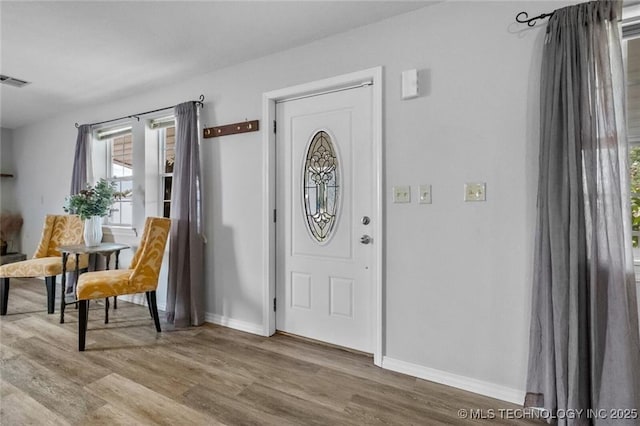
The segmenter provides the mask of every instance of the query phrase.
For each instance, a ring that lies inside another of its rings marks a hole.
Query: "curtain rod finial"
[[[554,12],[548,13],[543,13],[538,16],[530,18],[529,17],[527,12],[523,11],[519,13],[518,13],[515,18],[516,22],[521,23],[525,23],[530,27],[532,27],[536,25],[536,20],[547,18],[551,17],[552,16]],[[521,18],[519,17],[524,16]]]
[[[75,126],[77,128],[79,128],[80,127],[78,123],[76,121]]]

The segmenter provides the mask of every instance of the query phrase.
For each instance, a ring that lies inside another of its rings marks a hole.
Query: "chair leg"
[[[109,320],[109,297],[105,298],[105,318],[104,323],[107,324],[108,324]]]
[[[149,293],[148,291],[150,302],[151,300],[151,307],[154,320],[157,332],[161,332],[161,330],[158,312],[157,310],[156,293],[155,291],[150,291]]]
[[[81,351],[85,351],[85,344],[87,327],[88,319],[88,300],[80,300],[79,303],[78,328],[78,345],[79,343],[78,350]]]
[[[148,307],[151,318],[154,318],[153,312],[152,310],[150,296],[150,292],[147,292],[145,293]]]
[[[4,316],[7,313],[8,299],[10,284],[10,278],[0,278],[0,315]]]
[[[55,301],[56,279],[56,275],[45,277],[45,280],[47,292],[47,304],[48,314],[53,314],[55,307]],[[62,296],[64,298],[64,288]]]

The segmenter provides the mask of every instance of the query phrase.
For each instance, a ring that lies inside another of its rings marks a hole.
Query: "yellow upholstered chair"
[[[76,290],[76,295],[79,302],[79,351],[84,351],[88,317],[88,302],[92,299],[99,299],[128,294],[146,293],[148,303],[157,331],[161,332],[156,300],[156,289],[167,239],[171,223],[170,219],[165,218],[149,217],[146,221],[139,248],[135,253],[129,269],[122,269],[92,272],[84,273],[79,277]]]
[[[81,244],[83,240],[83,222],[78,215],[46,215],[40,243],[32,259],[13,263],[0,266],[0,315],[6,315],[7,311],[10,278],[45,277],[47,293],[48,314],[54,313],[55,298],[56,276],[62,273],[62,256],[58,249],[59,246]],[[86,269],[88,265],[88,256],[81,256],[79,262],[79,269]],[[67,270],[75,270],[75,259],[70,257],[67,262]]]

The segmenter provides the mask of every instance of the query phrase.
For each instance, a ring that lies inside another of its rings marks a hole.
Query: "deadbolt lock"
[[[360,240],[361,243],[367,245],[365,244],[370,244],[372,242],[372,238],[368,235],[363,235]]]

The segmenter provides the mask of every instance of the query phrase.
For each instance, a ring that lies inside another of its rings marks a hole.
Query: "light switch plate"
[[[411,191],[410,186],[394,186],[393,189],[393,203],[410,203],[411,199]]]
[[[465,192],[464,201],[486,201],[486,183],[465,183]]]
[[[418,90],[418,73],[417,69],[410,69],[402,72],[402,96],[401,96],[403,100],[410,99],[417,97],[419,93]]]
[[[419,203],[424,204],[432,204],[431,185],[429,184],[421,184],[419,187]]]

